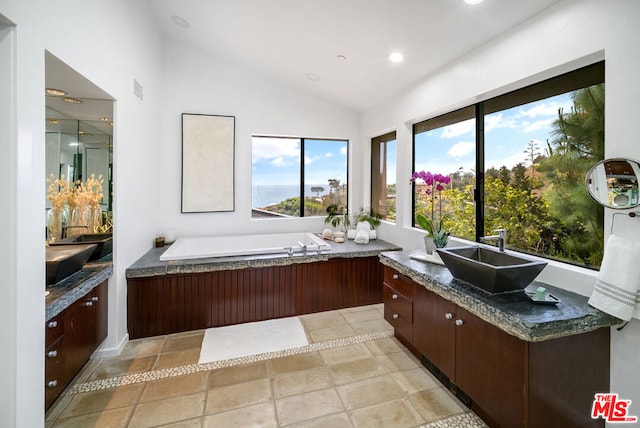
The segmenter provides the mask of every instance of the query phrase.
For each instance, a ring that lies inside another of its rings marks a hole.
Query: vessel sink
[[[59,282],[71,275],[80,270],[89,259],[97,246],[96,244],[81,244],[77,245],[64,245],[50,246],[46,248],[46,285],[49,286]]]
[[[438,253],[446,266],[454,277],[491,293],[496,293],[519,290],[523,289],[532,282],[548,263],[493,250],[478,246],[464,246],[460,247],[437,249]]]
[[[82,245],[90,243],[96,244],[96,248],[89,258],[90,261],[99,259],[107,255],[112,253],[113,239],[111,233],[107,233],[103,234],[83,234],[64,239],[60,241],[48,244],[52,246],[69,245]]]

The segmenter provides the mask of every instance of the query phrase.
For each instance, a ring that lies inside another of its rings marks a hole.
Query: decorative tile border
[[[421,426],[420,428],[488,428],[486,424],[475,414],[471,411],[455,415]]]
[[[194,364],[164,369],[119,376],[111,378],[77,384],[67,390],[64,395],[69,395],[100,390],[155,380],[212,370],[288,356],[318,351],[387,338],[393,337],[393,330],[386,330],[381,332],[370,333],[349,337],[314,343],[301,347],[226,360],[202,364]]]

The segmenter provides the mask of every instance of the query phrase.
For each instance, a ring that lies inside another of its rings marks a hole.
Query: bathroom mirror
[[[640,164],[635,160],[624,158],[611,158],[599,162],[590,169],[586,175],[586,187],[591,197],[604,206],[614,209],[627,209],[637,207],[640,203],[639,199],[638,180],[640,176]]]

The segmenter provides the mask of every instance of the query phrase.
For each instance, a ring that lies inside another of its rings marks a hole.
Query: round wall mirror
[[[601,161],[592,167],[586,174],[586,187],[591,197],[604,206],[614,209],[625,209],[637,207],[640,203],[639,198],[638,179],[640,176],[640,164],[635,160],[623,158],[612,158]]]

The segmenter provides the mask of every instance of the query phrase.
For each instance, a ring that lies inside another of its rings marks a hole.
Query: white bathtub
[[[191,237],[179,238],[160,256],[160,261],[220,257],[246,255],[250,255],[298,252],[303,251],[305,247],[308,252],[315,252],[328,250],[332,247],[322,239],[311,233],[283,233],[281,234],[247,235],[219,236]]]

